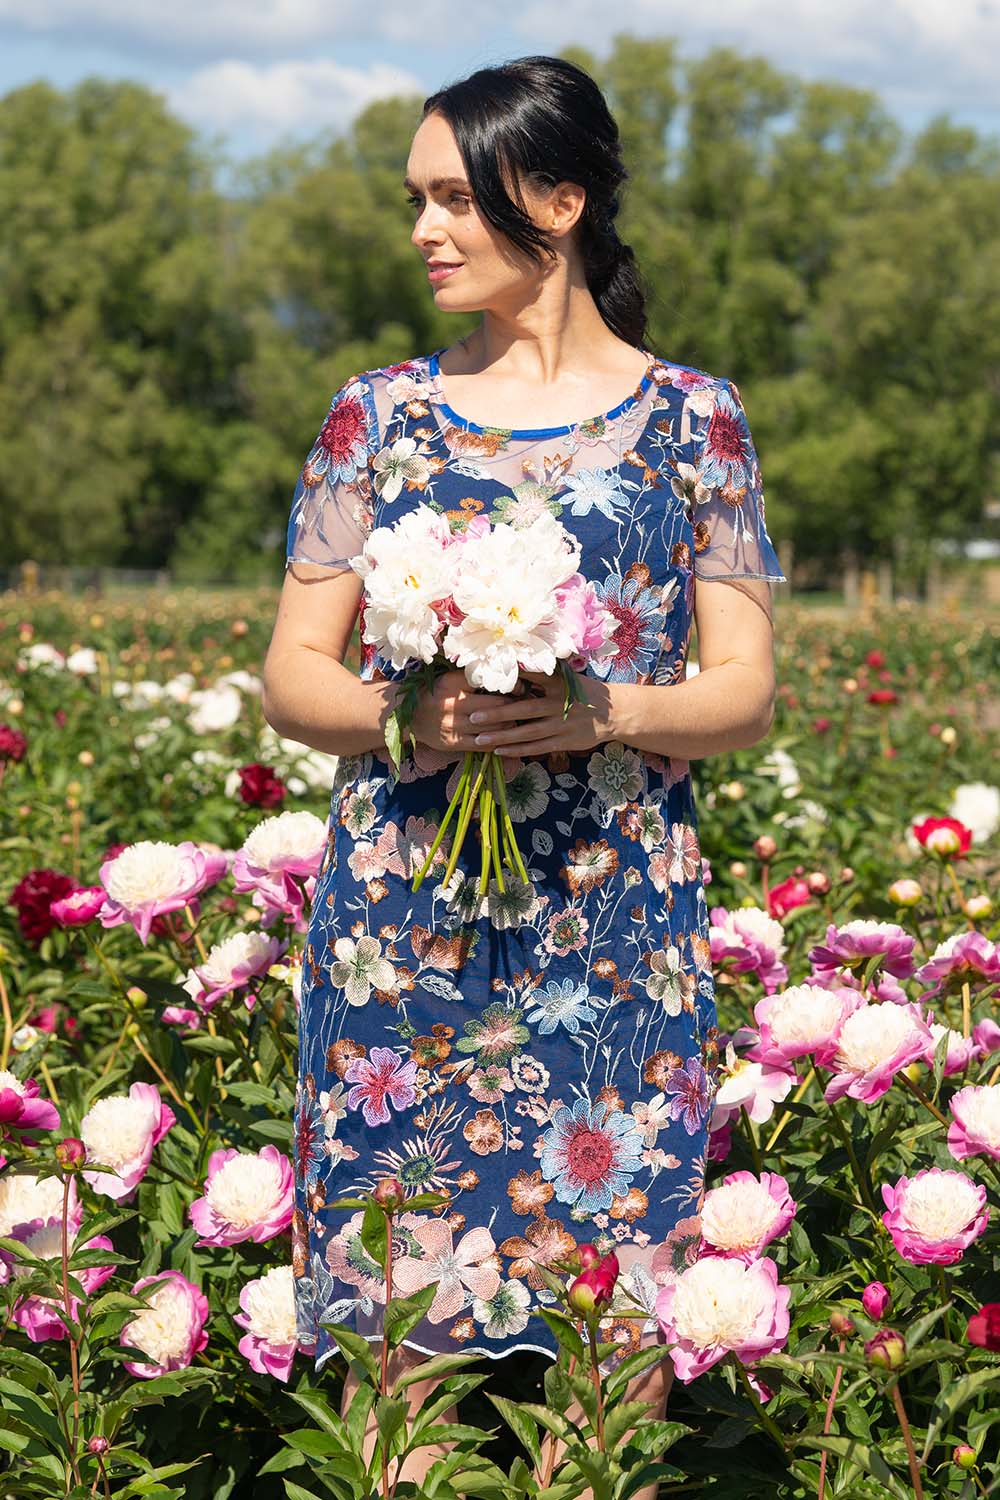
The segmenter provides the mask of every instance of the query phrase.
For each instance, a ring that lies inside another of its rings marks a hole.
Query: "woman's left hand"
[[[565,718],[563,712],[565,685],[561,672],[550,674],[522,670],[519,678],[535,686],[537,696],[528,696],[516,703],[479,707],[469,716],[475,737],[471,749],[494,750],[501,755],[520,756],[538,756],[557,751],[585,751],[612,737],[612,686],[597,679],[579,675],[583,691],[591,706],[573,701]]]

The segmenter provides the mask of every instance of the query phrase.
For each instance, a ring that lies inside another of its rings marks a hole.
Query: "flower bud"
[[[839,878],[842,883],[848,883],[854,880],[855,874],[853,867],[845,866],[841,868]]]
[[[747,865],[741,861],[735,861],[730,864],[729,869],[730,874],[735,878],[740,879],[746,878],[748,871]]]
[[[78,1138],[66,1137],[55,1145],[55,1157],[66,1171],[75,1171],[86,1161],[86,1149],[83,1142]]]
[[[824,871],[813,871],[806,876],[806,883],[810,892],[815,895],[826,895],[832,886],[829,877]]]
[[[967,898],[963,904],[963,908],[967,916],[975,920],[986,918],[991,915],[993,908],[992,901],[989,895],[985,893],[978,893]]]
[[[967,1471],[975,1469],[977,1462],[977,1455],[975,1450],[967,1444],[958,1444],[953,1451],[953,1462],[960,1468]]]
[[[831,1330],[837,1337],[845,1337],[854,1331],[854,1323],[846,1313],[839,1309],[835,1309],[829,1316],[829,1325]]]
[[[889,1306],[891,1298],[888,1290],[883,1283],[875,1281],[867,1285],[862,1293],[862,1303],[865,1313],[876,1322],[881,1321]]]
[[[923,898],[923,891],[918,881],[908,878],[899,878],[891,884],[888,891],[889,899],[898,907],[915,907]]]
[[[956,729],[952,726],[946,726],[941,730],[940,737],[941,743],[950,747],[956,743],[958,738]]]
[[[583,1315],[588,1316],[607,1307],[612,1299],[619,1272],[617,1257],[613,1253],[601,1259],[598,1264],[582,1271],[571,1284],[567,1294],[568,1303],[573,1310]]]
[[[381,1208],[390,1213],[397,1211],[402,1205],[405,1199],[405,1188],[398,1178],[392,1177],[384,1177],[379,1180],[374,1189],[372,1195],[374,1200]]]
[[[134,1009],[140,1009],[148,1002],[148,993],[138,986],[130,986],[126,992],[126,995]]]
[[[767,862],[774,858],[778,848],[776,840],[771,835],[762,835],[755,840],[753,847],[754,853],[760,860]]]
[[[851,695],[857,693],[859,684],[856,678],[847,678],[842,681],[842,689],[846,694]]]
[[[736,801],[742,800],[745,795],[745,788],[742,782],[735,780],[731,782],[721,784],[719,788],[720,793],[729,800]]]
[[[95,1436],[88,1441],[88,1452],[95,1455],[102,1455],[106,1453],[110,1446],[109,1440],[105,1437],[101,1436]]]
[[[907,1349],[905,1339],[901,1333],[891,1328],[882,1328],[864,1344],[864,1351],[869,1364],[888,1370],[896,1370],[902,1367],[906,1359]]]
[[[586,1271],[594,1268],[600,1264],[601,1258],[600,1253],[593,1244],[588,1242],[580,1244],[576,1247],[575,1259],[582,1270]]]

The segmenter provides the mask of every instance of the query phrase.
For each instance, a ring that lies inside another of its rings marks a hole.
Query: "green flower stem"
[[[755,1411],[759,1423],[778,1446],[783,1454],[787,1452],[784,1437],[771,1416],[767,1413],[753,1388],[743,1364],[736,1355],[731,1353],[730,1357],[738,1376]]]
[[[496,765],[490,767],[494,774],[487,781],[489,800],[489,841],[494,872],[499,892],[504,893],[506,889],[503,874],[501,862],[496,799],[494,790]]]
[[[473,763],[480,762],[474,781],[471,776],[465,787],[462,808],[449,862],[442,878],[442,884],[447,884],[454,872],[459,854],[483,780],[486,755],[482,754],[473,756]]]
[[[603,1394],[595,1330],[595,1319],[587,1318],[587,1329],[591,1362],[591,1374],[595,1393],[597,1446],[599,1451],[606,1452],[606,1446],[604,1424],[604,1409]]]
[[[509,812],[509,808],[506,795],[504,770],[499,757],[496,757],[496,781],[502,821],[508,846],[514,857],[514,865],[522,881],[527,885],[528,877],[518,845]]]
[[[412,888],[414,892],[418,890],[432,862],[456,808],[460,802],[464,802],[464,797],[469,781],[474,757],[473,752],[467,751],[456,789],[438,829],[437,833],[426,858],[413,880]]]
[[[745,1106],[741,1106],[741,1114],[746,1135],[757,1175],[761,1175],[763,1168],[759,1142],[754,1124],[750,1119]]]
[[[481,865],[478,891],[480,896],[485,895],[487,891],[490,860],[491,804],[492,798],[488,783],[484,781],[479,794],[479,811],[481,842]]]
[[[72,1434],[66,1433],[69,1440],[69,1462],[74,1480],[80,1485],[81,1479],[77,1458],[77,1447],[79,1432],[81,1387],[77,1341],[70,1329],[66,1328],[71,1360],[71,1376],[73,1392],[73,1411]],[[74,1319],[68,1279],[69,1243],[69,1198],[72,1179],[72,1172],[64,1171],[61,1222],[61,1256],[62,1286],[64,1306],[67,1316]],[[65,1431],[67,1426],[65,1415],[60,1402],[60,1408]]]
[[[850,1162],[855,1180],[865,1207],[870,1211],[875,1219],[879,1219],[880,1215],[874,1200],[873,1191],[866,1175],[863,1171],[848,1130],[838,1112],[836,1102],[830,1104],[830,1118],[844,1146]]]

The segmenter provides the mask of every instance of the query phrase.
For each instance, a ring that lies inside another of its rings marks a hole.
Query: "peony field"
[[[339,1353],[317,1373],[295,1330],[292,1227],[296,1176],[311,1151],[342,1161],[337,1122],[361,1101],[364,1067],[344,1057],[344,1086],[295,1119],[297,1013],[311,896],[327,841],[335,758],[278,736],[261,715],[260,674],[277,603],[275,588],[72,596],[54,592],[0,595],[0,1500],[165,1496],[204,1500],[459,1500],[627,1500],[656,1484],[660,1495],[728,1500],[970,1500],[1000,1493],[1000,621],[981,607],[862,604],[854,610],[777,598],[775,620],[779,696],[774,728],[761,745],[693,763],[718,1017],[708,1192],[658,1252],[644,1302],[623,1295],[615,1253],[635,1204],[617,1192],[571,1260],[541,1267],[558,1353],[495,1361],[454,1350],[431,1361],[440,1385],[414,1415],[390,1356],[436,1295],[434,1280],[389,1301],[381,1344],[331,1323]],[[459,1236],[447,1189],[401,1164],[349,1207],[358,1250],[337,1273],[362,1278],[364,1261],[391,1269],[399,1214],[424,1209]],[[646,1165],[663,1163],[698,1082],[664,1052],[648,1063],[649,1100],[633,1107]],[[412,954],[386,929],[337,954],[345,981],[388,1004]],[[416,1097],[433,1097],[468,1017],[446,998],[435,1038],[412,1038]],[[674,1367],[665,1420],[625,1396],[629,1380],[661,1359]],[[670,954],[633,993],[637,1014],[668,1002]],[[406,1456],[435,1443],[442,1451],[420,1484],[405,1476]],[[467,1337],[497,1309],[462,1286]],[[412,831],[418,865],[438,832],[432,817]],[[508,1318],[525,1304],[514,1278],[502,1289]],[[339,1397],[349,1365],[359,1388],[343,1417]],[[512,803],[519,834],[529,832],[530,810]]]

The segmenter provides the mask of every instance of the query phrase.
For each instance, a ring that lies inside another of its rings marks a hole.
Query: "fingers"
[[[561,717],[553,717],[550,711],[545,716],[507,727],[491,728],[477,732],[474,737],[473,744],[475,748],[499,748],[505,746],[524,744],[534,745],[540,740],[554,737],[560,734],[565,735],[566,727]]]

